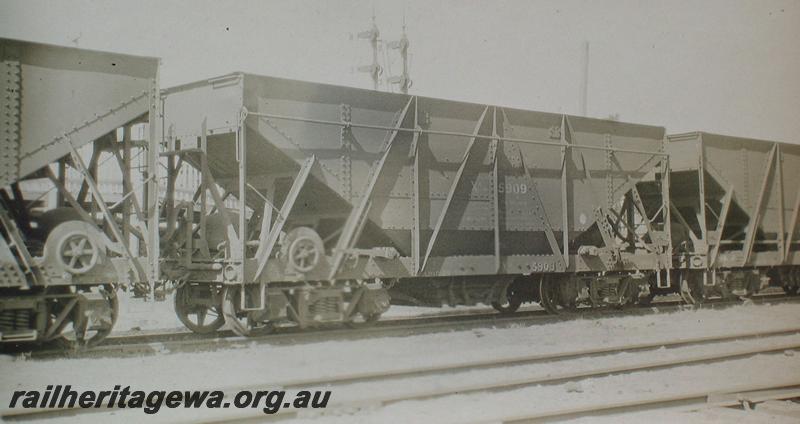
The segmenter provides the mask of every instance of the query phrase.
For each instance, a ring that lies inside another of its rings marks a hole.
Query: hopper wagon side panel
[[[570,116],[236,73],[167,90],[164,99],[167,168],[175,179],[175,166],[188,163],[206,171],[192,206],[176,202],[166,193],[163,279],[186,281],[187,308],[209,296],[221,299],[225,321],[241,335],[257,320],[293,322],[302,326],[360,316],[372,321],[392,304],[421,305],[461,305],[488,304],[537,300],[548,287],[592,288],[594,303],[614,298],[627,303],[630,287],[641,290],[671,265],[667,198],[668,177],[663,128]]]
[[[313,196],[301,195],[301,207],[294,210],[291,219],[327,211],[331,230],[344,225],[349,214],[369,195],[368,224],[353,248],[390,247],[400,252],[401,274],[434,276],[532,272],[531,264],[539,262],[538,269],[567,270],[561,258],[565,226],[571,255],[576,256],[577,238],[591,229],[597,206],[617,207],[632,183],[660,171],[664,130],[660,128],[428,98],[245,75],[244,104],[252,114],[247,120],[248,172],[263,175],[293,175],[312,154],[320,165],[313,170]],[[569,267],[588,270],[592,265],[575,256]],[[499,140],[503,138],[532,140],[540,144]],[[565,143],[574,144],[563,159],[562,147]],[[568,199],[562,202],[564,180]],[[257,188],[266,193],[271,187],[263,186]],[[258,167],[251,172],[255,157]]]

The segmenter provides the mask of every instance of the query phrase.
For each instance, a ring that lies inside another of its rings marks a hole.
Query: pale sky
[[[411,47],[412,94],[579,115],[584,41],[590,42],[588,116],[602,117],[617,113],[623,121],[665,126],[670,133],[698,130],[800,143],[800,0],[546,1],[438,1],[434,0],[272,1],[0,1],[0,36],[93,49],[162,57],[161,84],[166,87],[240,70],[254,73],[367,88],[373,87],[369,76],[352,70],[371,61],[368,43],[349,37],[369,27],[373,8],[384,40],[399,38],[404,10]],[[399,70],[400,63],[395,59],[391,70]]]

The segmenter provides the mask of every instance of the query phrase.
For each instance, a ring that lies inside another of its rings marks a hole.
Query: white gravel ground
[[[119,291],[118,294],[120,311],[118,319],[113,330],[115,332],[123,332],[143,330],[145,331],[166,330],[176,330],[185,328],[176,315],[174,311],[174,303],[173,296],[169,296],[165,301],[157,301],[138,299],[133,298],[130,293]]]
[[[600,417],[583,418],[564,422],[571,424],[641,424],[710,423],[727,424],[731,423],[742,424],[795,424],[800,422],[800,404],[790,401],[769,401],[757,405],[751,410],[718,407],[689,411],[684,411],[676,409],[672,409],[611,415]]]
[[[0,357],[0,399],[9,399],[13,390],[42,389],[49,384],[68,384],[82,389],[109,390],[116,384],[131,386],[132,390],[213,389],[250,385],[266,390],[273,383],[296,379],[338,375],[344,373],[400,369],[423,364],[445,364],[459,361],[567,351],[634,342],[644,342],[800,326],[800,304],[738,306],[721,310],[688,310],[664,314],[592,320],[585,319],[514,328],[473,330],[353,341],[333,341],[291,346],[252,345],[244,348],[192,354],[183,353],[119,359],[63,359],[47,361],[33,361],[5,356]],[[522,413],[546,409],[559,409],[576,403],[618,401],[649,393],[684,393],[690,390],[722,390],[741,383],[800,380],[800,354],[792,351],[709,365],[689,367],[677,371],[657,371],[592,379],[579,384],[533,387],[503,392],[451,396],[430,401],[401,402],[381,409],[367,409],[353,415],[327,415],[314,420],[341,422],[459,422],[493,419],[500,414]],[[425,377],[390,383],[355,384],[333,393],[332,403],[368,393],[381,394],[481,381],[560,373],[564,371],[601,367],[655,358],[663,359],[680,352],[703,352],[704,348],[694,347],[580,360],[562,364],[516,366],[480,372],[459,373],[447,379]],[[730,410],[697,412],[686,416],[679,412],[648,413],[647,417],[672,422],[688,420],[726,422]],[[188,410],[163,410],[148,421],[167,421]],[[107,421],[107,414],[91,414],[66,420],[71,422]],[[115,417],[138,421],[145,416],[141,411],[116,411]],[[799,336],[782,336],[755,343],[800,342]],[[728,348],[752,346],[754,342],[730,342]],[[187,411],[203,415],[214,414],[221,411]],[[772,413],[776,421],[786,415]],[[620,422],[612,417],[603,417],[610,422]]]

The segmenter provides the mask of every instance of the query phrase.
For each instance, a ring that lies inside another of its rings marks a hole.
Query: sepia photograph
[[[800,423],[800,2],[796,0],[63,0],[0,0],[0,421],[26,423],[404,423],[787,423]]]

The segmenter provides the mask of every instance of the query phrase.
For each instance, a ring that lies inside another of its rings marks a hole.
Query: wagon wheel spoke
[[[518,310],[522,303],[522,298],[509,288],[507,291],[506,298],[502,301],[495,301],[491,302],[491,306],[496,310],[502,314],[512,314]]]
[[[101,252],[92,240],[86,234],[74,233],[65,236],[56,247],[55,253],[59,262],[69,272],[76,274],[81,274],[90,271],[94,266],[98,259]]]
[[[205,318],[207,314],[207,309],[202,308],[204,309],[198,309],[196,312],[197,321],[197,325],[202,327],[203,326],[205,322]]]
[[[322,247],[317,246],[311,235],[301,235],[293,241],[289,243],[288,254],[290,264],[298,271],[304,273],[309,272],[315,268],[319,261]]]
[[[220,301],[216,287],[186,283],[178,288],[175,293],[175,308],[176,314],[181,322],[189,329],[194,332],[200,334],[206,334],[215,332],[224,325],[224,320],[220,313],[221,305],[214,305],[210,300]]]
[[[222,305],[221,309],[224,320],[223,322],[228,324],[229,328],[235,333],[241,336],[259,336],[268,334],[274,331],[275,327],[273,322],[263,320],[258,313],[253,311],[246,313],[240,310],[238,300],[242,287],[229,285],[224,288],[222,294]]]
[[[72,323],[71,331],[67,331],[61,335],[61,340],[68,345],[78,348],[92,347],[97,345],[110,334],[117,319],[119,311],[119,306],[116,292],[112,286],[97,286],[87,289],[97,294],[101,294],[103,298],[103,302],[92,301],[87,308],[76,312],[71,319]]]
[[[69,266],[74,268],[78,263],[80,261],[82,267],[84,264],[81,258],[85,251],[85,245],[87,240],[85,238],[81,238],[77,243],[73,240],[69,240],[69,250],[64,252],[64,254],[69,260]],[[91,250],[88,251],[91,253]]]

